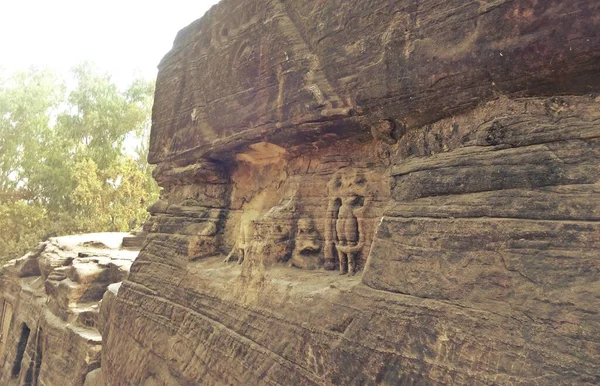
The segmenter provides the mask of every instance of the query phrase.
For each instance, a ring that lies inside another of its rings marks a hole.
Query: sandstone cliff
[[[86,385],[547,385],[600,383],[600,33],[600,5],[597,1],[463,0],[367,0],[291,1],[225,0],[182,31],[159,67],[149,161],[156,165],[155,178],[164,189],[144,228],[148,238],[116,296],[110,292],[102,302],[102,366],[88,374]]]
[[[82,385],[87,374],[100,366],[102,339],[99,330],[103,324],[99,303],[102,298],[109,298],[117,292],[121,281],[128,275],[129,268],[139,251],[120,249],[124,237],[131,244],[136,238],[122,233],[106,233],[52,238],[40,244],[36,250],[19,259],[12,261],[0,269],[0,385]]]
[[[588,0],[570,1],[284,1],[224,0],[204,17],[180,32],[171,51],[160,63],[149,162],[157,164],[155,177],[164,189],[145,228],[151,235],[114,302],[107,324],[101,374],[107,384],[188,385],[548,384],[596,384],[600,382],[599,303],[600,199],[600,3]]]

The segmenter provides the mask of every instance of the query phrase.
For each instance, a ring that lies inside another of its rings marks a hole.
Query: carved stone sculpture
[[[295,237],[295,246],[293,256],[291,262],[292,266],[300,268],[315,269],[322,265],[322,258],[319,257],[322,251],[322,244],[321,235],[316,227],[313,219],[309,218],[299,218],[297,224],[297,229]]]
[[[239,265],[243,263],[249,247],[250,243],[254,238],[255,229],[255,225],[254,220],[245,220],[240,222],[239,233],[237,240],[234,246],[229,253],[225,259],[224,262],[228,263],[233,261],[237,261]]]
[[[363,206],[364,201],[364,197],[360,196],[351,196],[340,199],[336,199],[334,203],[334,207],[340,206],[334,213],[335,231],[335,246],[338,254],[340,274],[346,274],[353,275],[356,273],[357,255],[362,249],[364,244],[362,221],[360,218],[360,210]]]
[[[326,226],[326,244],[328,248],[325,257],[328,269],[332,269],[331,262],[337,259],[337,265],[341,274],[347,274],[352,275],[356,274],[358,267],[358,256],[365,246],[363,215],[365,200],[365,196],[368,192],[367,180],[361,172],[355,171],[349,173],[342,173],[335,176],[329,183],[329,193],[332,198],[328,207],[328,218]]]
[[[248,259],[264,262],[287,262],[291,257],[294,244],[295,224],[295,215],[296,211],[295,204],[297,194],[293,191],[288,199],[284,198],[282,203],[269,209],[266,213],[255,220],[248,223],[242,222],[243,229],[241,229],[238,243],[234,247],[225,260],[227,262],[237,258],[239,265]]]
[[[182,30],[158,68],[149,159],[162,190],[161,201],[151,207],[147,241],[118,292],[109,290],[101,304],[102,369],[91,366],[87,386],[188,385],[540,385],[594,385],[600,383],[600,267],[600,1],[589,0],[553,1],[515,0],[466,1],[458,0],[297,0],[291,1],[223,0],[203,17]],[[86,354],[67,342],[71,352],[41,365],[40,384],[72,386],[51,377],[53,366],[64,369]],[[25,295],[41,274],[31,255],[16,273],[25,284],[12,292]],[[17,352],[20,322],[6,351]],[[222,263],[227,254],[245,260],[241,266]],[[11,354],[1,377],[9,377],[15,356]],[[72,336],[45,331],[44,337]],[[44,351],[44,362],[52,357],[50,347]],[[332,269],[357,275],[338,276]],[[31,363],[27,349],[22,364]]]

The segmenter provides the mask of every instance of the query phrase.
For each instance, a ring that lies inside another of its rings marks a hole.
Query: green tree
[[[64,99],[65,88],[63,83],[49,71],[33,69],[27,72],[19,72],[10,77],[0,76],[0,189],[3,193],[20,191],[21,195],[27,191],[24,187],[27,181],[29,171],[38,166],[42,148],[52,134],[51,129],[52,112],[57,110]]]
[[[36,245],[46,233],[51,226],[43,206],[33,203],[28,203],[23,200],[6,202],[0,201],[0,230],[0,253],[5,259],[17,257],[21,255],[30,248]]]
[[[151,170],[146,162],[151,110],[154,87],[152,82],[141,79],[135,79],[126,90],[120,91],[108,75],[98,73],[90,63],[84,63],[74,68],[71,83],[46,70],[32,70],[0,78],[0,227],[7,230],[0,239],[0,260],[17,256],[37,242],[42,235],[50,233],[60,234],[109,231],[126,231],[140,225],[147,215],[145,208],[158,197],[158,188],[151,176]]]

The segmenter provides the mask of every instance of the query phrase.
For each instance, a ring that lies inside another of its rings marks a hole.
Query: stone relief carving
[[[290,260],[294,246],[294,236],[296,228],[295,222],[296,212],[296,191],[288,198],[284,198],[282,204],[275,206],[270,209],[263,215],[254,220],[246,221],[242,218],[240,232],[236,244],[226,258],[224,262],[229,262],[237,260],[239,264],[243,263],[246,259],[263,260],[267,259],[273,262],[285,262]]]
[[[250,241],[254,238],[254,230],[255,228],[253,220],[245,221],[243,218],[240,225],[239,235],[237,239],[236,243],[227,256],[224,261],[226,263],[236,261],[240,264],[242,264],[245,258]]]
[[[255,228],[254,237],[250,244],[248,254],[252,259],[273,262],[287,262],[291,257],[294,244],[295,222],[295,214],[296,212],[295,195],[283,204],[273,207],[263,216],[258,220],[253,223]]]
[[[316,228],[313,218],[300,218],[297,222],[297,227],[295,239],[295,246],[291,262],[291,265],[298,268],[315,269],[322,265],[322,259],[319,258],[322,251],[321,235]]]
[[[337,175],[330,181],[329,190],[330,201],[328,206],[326,224],[326,248],[325,252],[326,268],[334,270],[337,261],[337,265],[341,274],[347,274],[352,275],[356,274],[358,267],[358,255],[364,247],[363,210],[365,202],[365,194],[367,181],[364,175],[359,172],[355,172],[348,175]]]
[[[364,197],[360,196],[352,196],[341,199],[335,199],[334,206],[338,209],[334,211],[333,221],[335,224],[335,235],[334,242],[338,257],[340,274],[344,274],[355,275],[357,266],[357,255],[362,249],[364,245],[364,241],[362,223],[359,212],[362,208],[364,203]]]
[[[239,229],[228,237],[234,244],[224,262],[236,261],[240,264],[245,261],[265,263],[287,263],[292,267],[311,270],[322,268],[330,270],[339,270],[340,274],[354,275],[364,267],[369,247],[372,240],[373,224],[379,212],[378,198],[387,191],[381,180],[382,171],[373,169],[367,161],[352,162],[347,156],[333,154],[332,161],[316,166],[321,170],[315,174],[302,174],[310,165],[310,160],[301,160],[282,169],[283,178],[270,180],[266,172],[262,179],[244,180],[245,176],[261,174],[251,170],[239,176],[237,199],[244,196],[244,201],[237,207],[241,212],[234,213],[231,224],[233,229]],[[255,182],[262,181],[262,186]]]

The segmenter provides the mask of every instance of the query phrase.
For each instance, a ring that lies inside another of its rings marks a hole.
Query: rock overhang
[[[291,147],[320,141],[328,132],[340,139],[367,132],[371,126],[382,120],[395,121],[399,127],[411,129],[462,112],[501,95],[518,97],[590,93],[598,88],[599,38],[596,28],[598,9],[588,1],[570,2],[567,13],[565,4],[553,2],[529,4],[508,1],[480,2],[426,2],[370,0],[358,6],[348,1],[306,2],[223,0],[204,16],[179,33],[170,52],[160,63],[149,159],[151,163],[192,157],[220,159],[249,145],[263,141]]]

